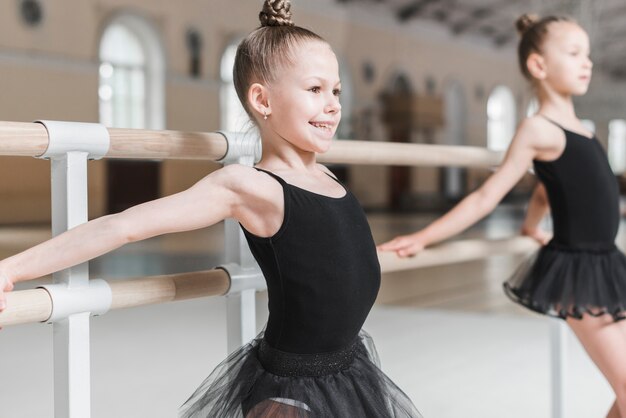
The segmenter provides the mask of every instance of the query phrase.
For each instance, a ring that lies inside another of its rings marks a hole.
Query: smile
[[[317,128],[330,131],[333,127],[334,126],[333,124],[317,122],[310,122],[308,123]]]

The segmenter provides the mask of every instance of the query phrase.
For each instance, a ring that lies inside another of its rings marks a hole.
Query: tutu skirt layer
[[[504,283],[505,292],[512,300],[534,311],[564,319],[570,317],[581,319],[584,314],[598,316],[609,314],[616,321],[626,318],[626,256],[613,245],[602,248],[573,249],[550,243],[525,261],[508,281]]]
[[[180,417],[189,418],[350,418],[360,417],[385,418],[422,418],[408,397],[379,369],[377,355],[371,338],[362,331],[353,344],[338,352],[315,354],[297,354],[281,352],[268,346],[261,336],[237,350],[218,366],[181,408]]]

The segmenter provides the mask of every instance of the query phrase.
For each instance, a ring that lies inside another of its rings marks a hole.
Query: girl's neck
[[[294,146],[284,139],[272,140],[265,140],[264,138],[263,143],[261,160],[259,164],[271,170],[287,170],[306,171],[315,169],[317,162],[315,153],[301,150]]]
[[[578,120],[571,95],[566,95],[560,94],[552,90],[542,89],[538,89],[537,96],[539,103],[539,113],[556,120],[567,121]]]

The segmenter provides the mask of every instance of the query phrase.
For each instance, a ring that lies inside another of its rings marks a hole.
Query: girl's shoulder
[[[209,177],[212,177],[224,187],[239,195],[254,197],[270,200],[282,195],[282,186],[273,178],[267,174],[252,167],[238,164],[230,164],[213,172]]]
[[[525,118],[518,126],[516,134],[516,139],[535,149],[538,153],[554,150],[562,150],[564,145],[565,135],[562,129],[542,116],[537,114]]]
[[[239,164],[228,164],[214,171],[211,175],[228,184],[236,185],[249,183],[251,181],[256,181],[262,176],[260,172],[252,167]]]
[[[562,129],[558,127],[555,123],[538,114],[536,114],[523,119],[518,128],[518,133],[528,136],[531,136],[537,138],[550,138],[563,133]]]

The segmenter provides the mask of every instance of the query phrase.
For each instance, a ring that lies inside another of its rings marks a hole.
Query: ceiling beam
[[[509,16],[502,11],[508,10],[519,3],[527,7],[526,1],[520,0],[501,0],[499,1],[493,1],[489,4],[485,1],[483,1],[481,6],[477,7],[467,8],[466,17],[450,25],[451,30],[455,35],[459,35],[483,23],[482,27],[487,25],[482,22],[493,17],[498,18],[500,21]],[[513,26],[511,22],[511,27],[513,31]]]
[[[466,31],[473,26],[478,24],[481,21],[494,15],[493,9],[488,7],[478,7],[472,9],[468,14],[466,18],[457,22],[452,24],[451,28],[454,34],[458,35]]]
[[[415,0],[410,3],[404,6],[397,10],[396,15],[397,19],[401,22],[406,22],[409,20],[420,16],[425,8],[432,4],[439,3],[441,0]]]

